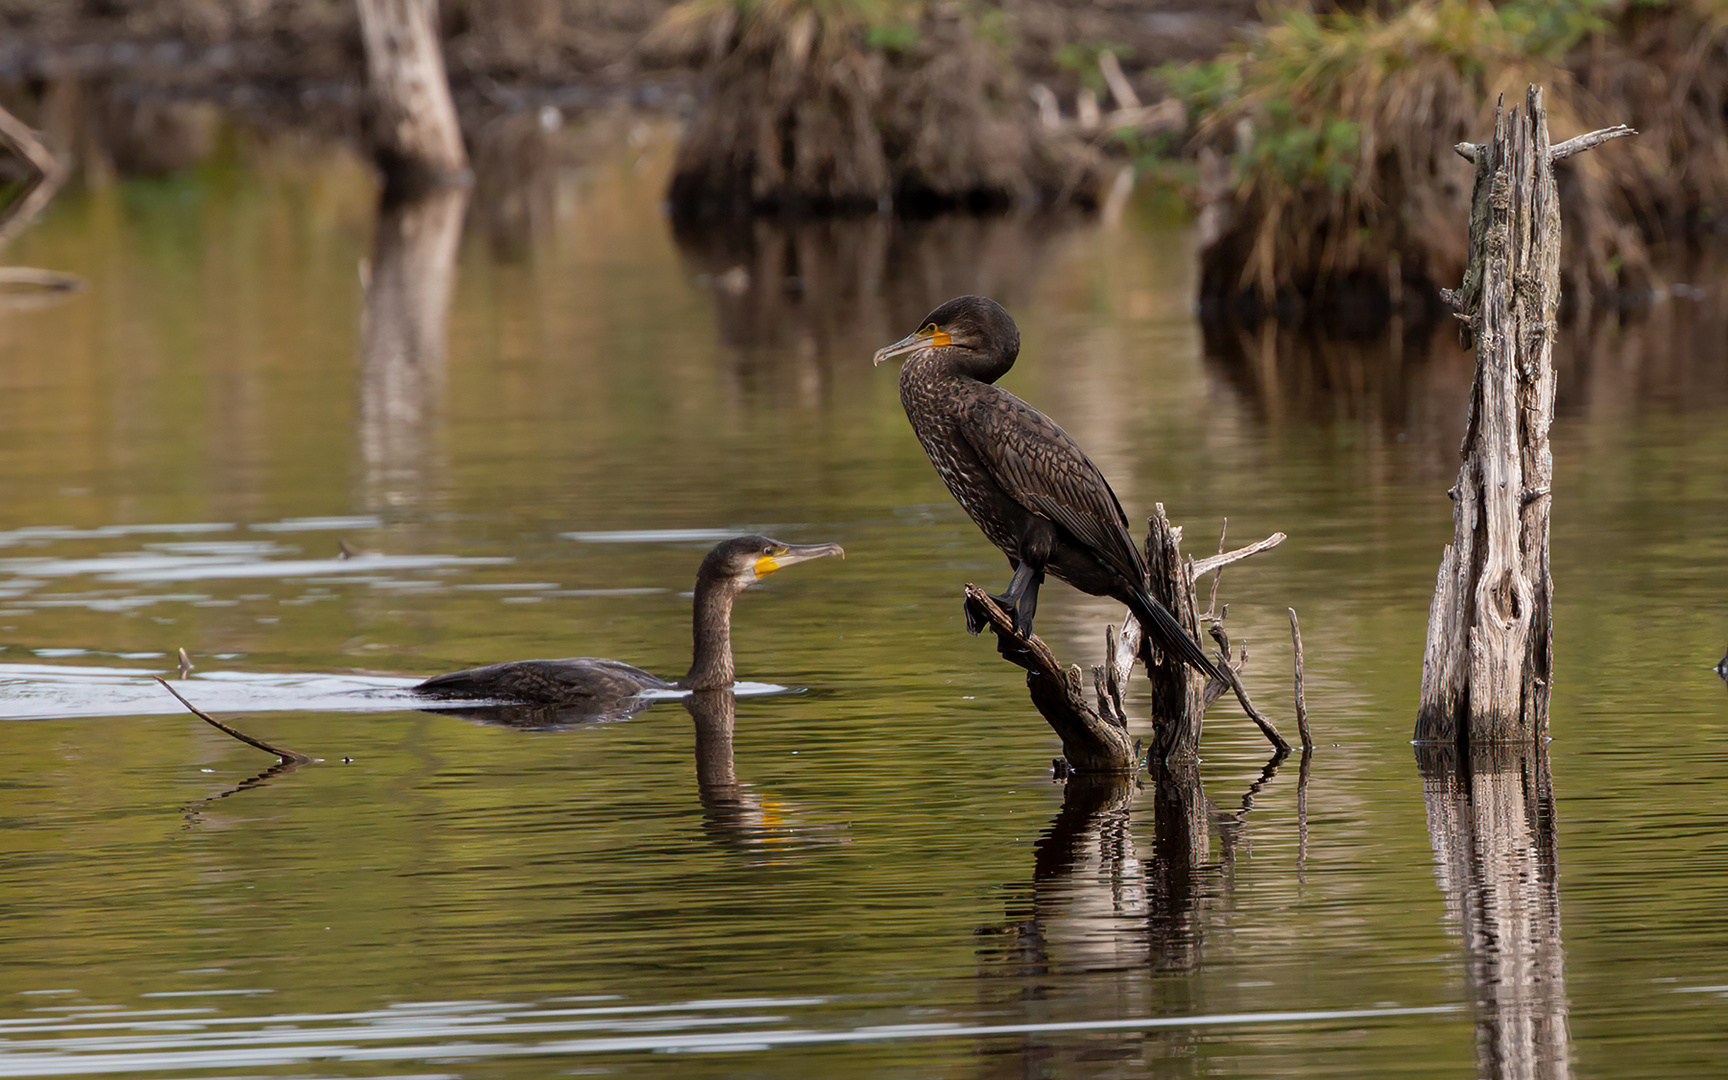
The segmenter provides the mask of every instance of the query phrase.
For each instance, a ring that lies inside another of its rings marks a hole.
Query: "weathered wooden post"
[[[1550,147],[1541,87],[1530,86],[1523,112],[1497,107],[1494,139],[1484,144],[1459,143],[1458,152],[1475,165],[1470,257],[1461,288],[1442,292],[1477,348],[1476,378],[1461,451],[1464,460],[1451,495],[1454,504],[1455,540],[1443,552],[1429,619],[1416,738],[1420,740],[1528,742],[1545,735],[1552,673],[1552,584],[1549,570],[1550,448],[1555,386],[1551,354],[1560,293],[1560,215],[1552,162],[1631,131],[1623,126],[1597,131]]]
[[[436,0],[357,0],[369,78],[371,138],[376,159],[390,186],[420,187],[463,182],[467,179],[468,161],[449,87],[437,32]]]

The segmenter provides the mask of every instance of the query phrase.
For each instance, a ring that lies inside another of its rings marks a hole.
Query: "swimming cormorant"
[[[876,353],[874,363],[905,357],[899,380],[901,400],[915,433],[951,493],[990,540],[1006,554],[1015,573],[1000,601],[1022,633],[1030,636],[1039,586],[1047,571],[1088,594],[1111,597],[1127,605],[1155,644],[1212,678],[1222,676],[1169,610],[1148,591],[1146,564],[1118,500],[1099,469],[1058,425],[1030,405],[993,383],[1011,369],[1020,349],[1019,328],[995,300],[963,295],[940,305],[921,321],[918,331]]]
[[[757,534],[725,540],[706,555],[698,571],[693,604],[694,656],[687,675],[669,682],[637,667],[617,661],[584,657],[499,663],[435,676],[414,687],[419,694],[448,699],[480,699],[538,705],[577,706],[599,712],[649,690],[711,690],[732,686],[735,672],[730,640],[730,615],[735,596],[777,569],[820,557],[845,554],[838,544],[791,545]]]

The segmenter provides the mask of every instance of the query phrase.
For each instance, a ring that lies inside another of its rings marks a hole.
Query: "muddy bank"
[[[1438,314],[1431,298],[1462,277],[1473,174],[1453,146],[1487,137],[1496,99],[1519,100],[1529,82],[1546,86],[1550,127],[1556,141],[1611,124],[1628,123],[1641,135],[1557,165],[1564,230],[1562,261],[1565,300],[1574,309],[1644,303],[1665,288],[1653,245],[1701,242],[1722,231],[1728,197],[1728,10],[1703,0],[1578,11],[1554,8],[1554,25],[1526,25],[1501,9],[1452,0],[1434,0],[1385,15],[1290,16],[1214,70],[1194,100],[1207,106],[1196,143],[1201,165],[1196,192],[1202,205],[1202,292],[1211,304],[1232,312],[1315,313],[1369,307],[1413,317]]]
[[[0,0],[0,100],[95,175],[152,173],[190,166],[212,151],[222,116],[266,130],[306,129],[326,137],[357,142],[362,136],[364,57],[353,0],[254,0],[243,5],[210,0],[97,0],[73,5],[56,0]],[[674,0],[442,0],[439,8],[446,63],[465,130],[471,135],[502,116],[555,109],[564,115],[621,103],[689,118],[697,115],[717,90],[705,57],[643,44],[676,5]],[[1026,88],[1037,85],[1057,112],[1072,118],[1085,96],[1101,94],[1095,55],[1105,45],[1121,57],[1126,79],[1150,101],[1157,92],[1156,64],[1214,56],[1254,11],[1244,0],[1224,4],[1131,2],[1100,5],[1072,0],[1019,0],[991,8],[984,27],[994,51],[970,72],[973,82],[1002,97],[1002,111],[1020,121],[1032,114]],[[1001,143],[987,125],[974,142],[976,168],[989,177]],[[1041,153],[1048,172],[1072,183],[1073,153]],[[899,95],[928,114],[945,102],[923,102],[917,84]],[[996,177],[992,189],[1011,200],[1025,191]],[[910,131],[930,117],[903,108]],[[941,156],[926,152],[921,175]],[[863,171],[831,154],[829,164]]]

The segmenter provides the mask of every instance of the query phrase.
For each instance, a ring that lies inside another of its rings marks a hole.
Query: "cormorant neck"
[[[688,673],[678,684],[682,689],[707,690],[728,687],[734,683],[735,670],[730,641],[730,616],[733,600],[741,588],[731,580],[714,580],[700,575],[696,585],[693,608],[693,661]]]
[[[935,348],[909,361],[905,366],[918,365],[932,373],[973,379],[985,383],[993,383],[1011,369],[1018,355],[1018,336],[1008,346],[979,349],[950,346]]]

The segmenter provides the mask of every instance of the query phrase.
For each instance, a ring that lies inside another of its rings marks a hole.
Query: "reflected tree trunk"
[[[1161,974],[1191,975],[1201,967],[1209,917],[1232,884],[1211,846],[1212,830],[1229,825],[1238,841],[1257,796],[1275,776],[1285,755],[1277,752],[1240,799],[1241,810],[1219,815],[1205,796],[1197,758],[1149,762],[1150,800],[1141,805],[1142,828],[1134,829],[1135,804],[1144,789],[1133,777],[1109,773],[1071,775],[1065,784],[1062,807],[1034,846],[1030,895],[1010,906],[1006,922],[979,930],[997,943],[982,950],[981,997],[1007,990],[989,1003],[1036,1001],[1040,1016],[1110,1017],[1152,985],[1179,991],[1189,983],[1157,979]],[[1010,1051],[989,1056],[980,1076],[1042,1076],[1064,1071],[1051,1063],[1097,1065],[1114,1058],[1143,1064],[1147,1041],[1156,1039],[1173,1059],[1191,1060],[1192,1029],[1174,1029],[1154,1036],[1137,1034],[1120,1046],[1086,1037],[1082,1045],[1047,1032],[1028,1034]],[[1144,816],[1149,808],[1154,815],[1150,853],[1146,853]]]
[[[1531,746],[1483,743],[1462,752],[1452,745],[1424,745],[1417,748],[1437,875],[1450,913],[1458,919],[1476,1014],[1480,1076],[1501,1080],[1561,1080],[1569,1075],[1569,1042],[1552,787],[1545,746],[1538,742]]]
[[[387,186],[381,200],[365,297],[362,322],[361,437],[367,487],[376,510],[416,498],[428,455],[427,428],[441,401],[444,378],[448,312],[462,223],[469,197],[467,187],[441,187],[405,196]]]

